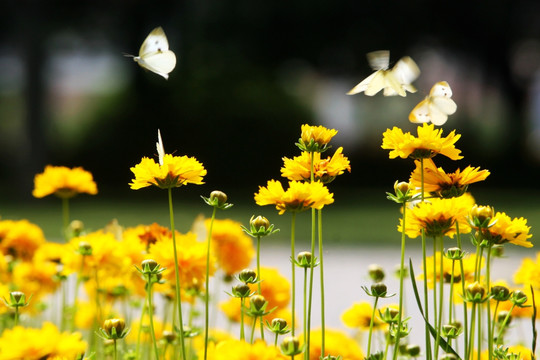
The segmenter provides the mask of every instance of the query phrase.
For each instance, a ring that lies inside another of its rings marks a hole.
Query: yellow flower
[[[261,294],[268,302],[267,310],[276,307],[279,309],[285,309],[288,305],[290,301],[290,284],[288,279],[281,274],[277,268],[261,266],[259,277],[261,281]],[[250,286],[254,292],[257,288],[257,284],[251,284]],[[272,319],[275,316],[271,314]]]
[[[49,195],[54,194],[62,198],[69,198],[74,196],[79,193],[87,193],[94,196],[98,192],[96,183],[94,182],[92,174],[81,167],[71,168],[60,166],[55,166],[47,165],[43,173],[37,174],[34,179],[34,185],[33,196],[37,198],[41,198]]]
[[[346,326],[352,328],[367,331],[369,330],[371,320],[373,311],[372,305],[368,302],[356,302],[349,308],[342,313],[341,319]],[[376,315],[373,325],[375,329],[380,327],[384,325],[381,319]]]
[[[514,274],[513,280],[517,284],[532,285],[535,290],[540,290],[540,252],[538,252],[536,256],[536,261],[534,261],[530,258],[523,258],[520,266]]]
[[[512,219],[506,214],[498,211],[489,223],[495,223],[488,228],[483,230],[482,236],[496,244],[503,244],[509,242],[513,244],[529,248],[534,245],[527,240],[533,236],[529,232],[531,227],[527,225],[527,220],[522,217]]]
[[[189,183],[196,184],[203,184],[203,178],[207,173],[202,164],[193,157],[183,156],[174,156],[170,154],[165,154],[163,158],[163,165],[158,164],[152,159],[145,157],[142,158],[141,162],[131,169],[135,177],[130,184],[131,189],[135,190],[154,185],[164,189],[181,186]]]
[[[333,196],[321,182],[308,183],[295,181],[289,181],[289,188],[286,192],[279,181],[273,180],[269,180],[267,187],[259,186],[259,192],[255,194],[255,200],[257,204],[261,206],[268,205],[275,205],[281,216],[285,211],[300,212],[312,208],[320,210],[325,206],[334,202]]]
[[[435,257],[431,256],[426,258],[426,269],[425,271],[427,279],[428,287],[433,288],[434,281],[438,283],[440,280],[440,258],[441,254],[438,250],[435,255]],[[443,277],[443,282],[450,283],[453,272],[454,280],[454,284],[460,284],[462,277],[460,265],[458,261],[454,261],[445,257],[443,255],[443,263],[442,267]],[[465,280],[465,283],[474,282],[475,269],[477,260],[476,261],[476,256],[467,255],[463,257],[463,276]],[[480,260],[480,268],[483,268],[484,264],[484,260],[483,256]],[[424,280],[424,274],[418,275],[418,280]],[[454,262],[454,268],[452,273],[452,263]],[[459,288],[461,292],[461,284]]]
[[[216,257],[219,267],[224,271],[226,275],[232,275],[249,266],[254,256],[255,252],[253,245],[252,239],[243,232],[240,223],[229,219],[222,220],[216,219],[213,224],[211,244],[212,244],[212,252]],[[210,218],[205,221],[206,228],[209,229],[210,223]]]
[[[341,356],[342,360],[364,360],[364,355],[357,341],[348,336],[345,332],[338,330],[326,328],[325,331],[325,356],[331,355],[334,356]],[[322,356],[322,348],[321,343],[322,337],[322,333],[321,329],[316,329],[311,331],[310,354],[309,360],[319,360]],[[301,354],[294,357],[295,360],[303,359],[304,354]]]
[[[161,240],[162,238],[171,236],[170,231],[167,227],[164,227],[156,223],[149,225],[139,225],[135,227],[125,229],[123,232],[123,239],[129,238],[133,242],[137,241],[144,245],[144,249],[149,249],[151,245],[152,245]]]
[[[252,344],[239,340],[226,340],[218,343],[217,345],[211,342],[208,348],[207,360],[229,360],[233,359],[238,360],[277,360],[281,359],[285,360],[288,358],[281,354],[277,347],[268,345],[263,341],[259,340]],[[204,355],[204,350],[200,349],[198,356],[199,359],[203,359]]]
[[[322,152],[328,149],[328,144],[332,138],[336,135],[338,131],[334,129],[328,129],[323,126],[311,126],[307,124],[303,124],[301,128],[301,137],[298,144],[301,150],[305,151],[314,152]]]
[[[21,326],[17,326],[11,329],[5,329],[0,338],[0,360],[5,360],[22,359],[27,360],[58,359],[74,359],[85,352],[87,348],[87,344],[82,339],[82,335],[76,331],[76,333],[60,332],[55,325],[49,322],[45,322],[41,329],[31,328],[25,328]]]
[[[54,293],[60,284],[54,277],[58,273],[57,268],[57,264],[50,262],[32,261],[30,262],[18,262],[14,267],[12,281],[16,289],[23,292],[28,295],[33,294],[31,304],[37,303],[39,299],[49,294]]]
[[[462,171],[459,169],[454,173],[447,174],[442,168],[437,168],[432,159],[423,159],[424,190],[429,193],[442,197],[447,197],[460,196],[466,192],[469,184],[485,180],[490,173],[488,170],[479,170],[479,167],[475,168],[469,166]],[[410,181],[414,187],[420,189],[422,185],[422,170],[420,160],[415,160],[416,168],[411,175]]]
[[[456,198],[445,199],[433,198],[428,201],[419,203],[413,208],[407,212],[405,232],[411,238],[415,238],[421,235],[422,229],[424,230],[426,236],[433,237],[446,235],[452,238],[456,232],[456,223],[458,223],[460,233],[467,233],[471,230],[466,219],[468,213],[473,204],[470,197],[466,196]],[[401,218],[398,227],[398,231],[402,232],[402,220]]]
[[[141,331],[141,335],[140,339],[141,343],[149,343],[153,342],[150,331],[150,317],[146,314],[143,318],[141,323],[140,319],[135,320],[130,323],[130,331],[126,339],[127,343],[133,344],[138,342],[139,328]],[[162,337],[165,326],[162,321],[154,316],[153,318],[154,330],[155,336],[158,343]]]
[[[425,123],[417,128],[418,137],[413,136],[411,133],[405,133],[399,128],[395,127],[391,130],[388,129],[383,135],[383,141],[381,148],[391,150],[388,156],[392,159],[397,157],[406,158],[410,157],[414,159],[427,158],[431,158],[437,154],[441,154],[446,156],[453,160],[457,160],[462,158],[460,150],[456,149],[454,145],[461,135],[456,135],[454,130],[446,137],[442,139],[442,129],[435,129],[433,124]]]
[[[343,174],[346,170],[350,172],[351,170],[350,163],[347,157],[342,154],[343,148],[341,147],[336,150],[333,156],[326,159],[321,159],[321,155],[318,151],[313,154],[313,159],[314,177],[315,181],[320,181],[326,184],[334,180],[336,176]],[[288,178],[289,180],[306,181],[310,181],[311,175],[311,153],[309,152],[303,151],[301,155],[292,159],[283,157],[284,165],[281,170],[282,176]]]
[[[36,250],[43,244],[45,243],[45,238],[43,232],[40,227],[26,220],[19,220],[15,221],[11,220],[0,221],[0,250],[3,254],[12,256],[17,259],[28,261],[32,259]]]
[[[196,235],[192,233],[187,234],[177,234],[176,238],[177,244],[177,251],[178,265],[174,261],[174,255],[171,249],[173,248],[172,241],[172,237],[165,238],[151,247],[149,257],[155,260],[162,267],[167,268],[163,273],[163,278],[167,280],[173,285],[175,282],[175,266],[178,266],[181,287],[185,290],[200,290],[204,288],[206,269],[206,243],[196,241]],[[210,258],[210,276],[214,273],[216,268],[215,263],[215,259],[212,255]],[[156,286],[156,291],[160,288]]]

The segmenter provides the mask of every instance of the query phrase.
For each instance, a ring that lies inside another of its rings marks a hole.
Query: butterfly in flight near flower
[[[428,96],[413,108],[409,115],[409,120],[413,123],[425,123],[430,122],[438,126],[442,125],[447,121],[448,115],[454,114],[458,107],[455,102],[451,99],[452,91],[447,81],[440,81],[433,86]]]
[[[144,41],[139,51],[139,56],[125,55],[133,58],[140,66],[157,74],[168,80],[169,73],[175,68],[176,62],[176,55],[169,48],[168,40],[161,26],[153,29]]]
[[[393,96],[397,95],[405,97],[407,91],[414,93],[417,89],[411,83],[419,76],[420,70],[414,61],[409,56],[401,58],[390,70],[389,65],[390,53],[387,49],[368,53],[367,58],[370,65],[375,72],[362,81],[346,94],[353,95],[362,92],[369,96],[373,96],[383,89],[384,96]]]

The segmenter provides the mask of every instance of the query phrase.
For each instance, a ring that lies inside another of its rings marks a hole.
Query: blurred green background
[[[60,204],[53,199],[32,199],[33,177],[48,164],[84,167],[93,173],[101,193],[97,197],[81,196],[72,202],[73,217],[87,219],[89,227],[98,227],[114,216],[126,225],[167,219],[164,193],[154,190],[131,191],[128,186],[132,175],[129,169],[144,156],[154,156],[157,128],[161,129],[166,152],[197,157],[207,168],[206,185],[178,191],[176,197],[184,228],[203,207],[198,197],[218,188],[233,195],[230,200],[237,204],[230,216],[246,222],[252,214],[265,213],[278,218],[273,208],[257,209],[252,195],[271,178],[279,179],[283,156],[292,157],[300,153],[295,146],[302,123],[319,124],[338,129],[333,148],[342,146],[352,165],[352,173],[341,176],[331,185],[337,201],[327,212],[332,225],[326,229],[336,241],[386,241],[394,236],[398,210],[384,198],[396,179],[406,180],[413,168],[411,160],[388,160],[388,152],[380,148],[383,131],[394,126],[414,130],[407,119],[409,111],[425,96],[436,81],[449,81],[458,110],[443,127],[445,134],[454,129],[463,136],[457,144],[466,158],[455,163],[439,157],[436,163],[449,171],[472,165],[489,169],[492,173],[483,184],[470,187],[480,203],[495,205],[512,216],[525,216],[533,226],[538,220],[538,185],[540,165],[540,3],[532,0],[505,0],[489,2],[379,1],[170,1],[1,1],[0,46],[0,215],[5,218],[27,217],[43,226],[48,234],[57,231],[54,210]],[[344,94],[372,72],[364,54],[379,49],[390,49],[392,63],[407,55],[416,61],[422,72],[415,84],[419,91],[404,98]],[[139,67],[123,53],[137,54],[143,39],[156,26],[163,26],[178,62],[168,81]]]

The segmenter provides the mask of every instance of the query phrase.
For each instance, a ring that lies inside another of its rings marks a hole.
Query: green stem
[[[439,268],[440,266],[439,273],[439,307],[438,311],[439,311],[437,326],[437,333],[438,335],[436,339],[435,346],[435,351],[434,358],[437,359],[438,357],[440,339],[441,339],[442,320],[443,304],[444,297],[443,293],[444,289],[444,285],[443,262],[443,236],[438,236],[435,241],[439,240],[440,255]]]
[[[312,304],[313,292],[314,270],[314,256],[315,248],[316,214],[316,210],[312,207],[311,216],[311,248],[312,260],[310,263],[309,295],[308,305],[307,318],[305,331],[306,345],[306,349],[304,350],[305,358],[309,360],[310,348],[310,334],[311,322]],[[320,352],[322,356],[325,352]]]
[[[156,358],[156,360],[159,360],[159,353],[156,340],[154,328],[153,316],[152,293],[152,275],[148,273],[147,280],[147,291],[148,309],[150,325],[150,330],[154,347],[155,354]]]
[[[137,338],[136,353],[139,358],[140,358],[140,351],[141,337],[143,325],[144,315],[146,311],[147,307],[147,299],[145,299],[144,302],[142,309],[140,318],[139,322],[139,326],[138,331]]]
[[[404,290],[403,292],[404,284],[404,260],[405,256],[406,234],[405,230],[406,228],[406,214],[407,208],[406,203],[403,206],[402,224],[401,237],[401,248],[400,271],[400,277],[399,300],[399,306],[398,330],[394,347],[393,360],[396,360],[398,354],[401,331],[403,314],[403,302]]]
[[[307,330],[308,326],[307,309],[307,287],[308,279],[307,274],[308,268],[304,266],[304,277],[303,298],[303,327],[304,343],[308,345]],[[308,360],[309,352],[310,351],[304,351],[304,359]]]
[[[186,360],[185,343],[184,338],[184,334],[182,314],[180,288],[180,284],[178,264],[178,257],[177,252],[175,231],[174,220],[174,216],[172,198],[172,188],[168,188],[169,211],[170,217],[171,228],[173,244],[173,252],[175,264],[175,284],[176,298],[178,309],[180,339],[182,352],[182,359]]]
[[[116,339],[113,339],[113,352],[114,360],[117,360],[117,343]]]
[[[204,360],[208,359],[207,358],[208,343],[209,333],[209,281],[210,261],[211,241],[214,221],[217,210],[217,207],[214,207],[209,228],[207,242],[206,266],[206,270],[205,287],[206,287],[205,294],[205,330],[204,353]]]
[[[515,303],[513,303],[504,320],[499,329],[499,331],[496,338],[497,338],[497,343],[495,344],[499,345],[502,344],[502,335],[504,331],[508,321],[515,306]]]
[[[291,236],[291,270],[292,274],[291,275],[292,297],[292,316],[291,323],[292,321],[291,330],[291,335],[295,337],[295,291],[296,293],[295,284],[295,261],[294,263],[295,255],[295,228],[296,212],[292,212]]]
[[[241,304],[240,323],[240,340],[245,340],[244,321],[244,316],[245,302],[245,298],[242,297],[241,300]]]
[[[251,335],[250,339],[250,343],[253,344],[254,342],[254,335],[257,321],[257,317],[256,315],[253,319]]]
[[[425,318],[425,331],[426,353],[426,360],[432,360],[431,342],[428,324],[429,324],[428,292],[427,279],[427,267],[426,244],[426,238],[424,228],[421,232],[422,242],[422,250],[424,274],[424,296]],[[424,159],[422,158],[420,159],[421,171],[421,202],[424,202],[425,198],[424,169]]]
[[[259,234],[257,237],[257,256],[256,260],[257,264],[257,276],[259,279],[258,283],[257,281],[258,290],[258,294],[261,295],[261,287],[260,276],[261,278],[260,271],[260,244],[261,238]],[[260,323],[261,339],[264,340],[264,330],[263,319],[264,318],[260,317]]]
[[[489,298],[487,301],[487,318],[488,340],[488,359],[491,360],[493,359],[493,334],[491,330],[492,317],[491,314],[491,301]],[[486,271],[486,283],[487,281],[486,287],[488,292],[490,292],[490,279],[491,257],[491,251],[492,247],[491,242],[487,248]]]
[[[474,345],[473,340],[474,342],[475,319],[476,321],[476,303],[473,303],[471,309],[471,320],[470,324],[469,341],[467,353],[466,360],[469,360],[471,356]]]
[[[322,213],[322,208],[318,212],[318,226],[319,248],[319,256],[320,278],[321,304],[321,339],[321,354],[324,358],[325,354],[325,304],[324,273],[323,250]]]
[[[367,358],[369,358],[371,351],[372,336],[373,330],[374,320],[379,297],[375,295],[375,299],[372,314],[370,321],[369,333],[368,340]]]
[[[17,326],[19,322],[19,306],[15,306],[14,322],[14,326]]]
[[[464,353],[468,355],[468,342],[469,344],[468,338],[469,334],[468,329],[468,319],[467,302],[463,300],[463,316],[464,322],[463,320],[464,338]],[[461,282],[461,286],[462,294],[465,295],[465,274],[463,260],[461,257],[459,261],[460,266]],[[462,246],[460,232],[459,228],[459,224],[456,220],[456,231],[457,245],[461,252],[462,250]]]

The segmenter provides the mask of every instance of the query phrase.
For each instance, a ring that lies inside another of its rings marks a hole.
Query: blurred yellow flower
[[[338,131],[334,129],[329,129],[323,126],[312,126],[307,124],[301,125],[301,135],[300,142],[302,146],[310,151],[317,151],[324,150],[333,137],[337,134]]]
[[[195,184],[203,184],[203,178],[207,173],[202,164],[193,157],[183,156],[174,156],[170,154],[165,154],[163,158],[163,166],[151,159],[144,156],[140,163],[131,168],[135,177],[130,184],[131,189],[135,190],[154,185],[164,189],[183,186],[190,183]]]
[[[139,338],[139,330],[141,330],[141,334],[140,341],[143,343],[151,343],[152,339],[150,331],[150,317],[146,314],[143,318],[141,323],[140,319],[134,320],[129,324],[130,332],[126,338],[126,342],[132,344],[137,343]],[[154,331],[156,339],[159,342],[162,337],[163,330],[165,330],[165,326],[161,320],[153,316]],[[170,328],[170,325],[167,327]]]
[[[388,156],[392,159],[397,157],[406,158],[410,157],[414,159],[426,158],[430,158],[438,154],[446,156],[453,160],[457,160],[463,158],[460,154],[460,150],[456,149],[454,145],[461,136],[453,131],[446,137],[442,139],[442,129],[435,129],[433,124],[425,123],[417,128],[418,138],[410,133],[405,133],[399,128],[395,127],[391,130],[388,129],[383,135],[383,141],[381,148],[391,150]]]
[[[364,355],[357,341],[353,339],[344,332],[340,330],[325,328],[325,356],[331,355],[336,357],[340,355],[342,360],[364,360]],[[322,346],[321,342],[322,338],[322,333],[321,329],[316,329],[311,331],[310,350],[309,360],[319,360],[322,356]],[[303,353],[294,357],[297,360],[305,358]]]
[[[450,283],[453,273],[453,284],[459,284],[462,279],[461,267],[458,261],[454,261],[443,256],[442,274],[444,283]],[[440,280],[440,262],[441,252],[437,251],[435,255],[426,258],[426,272],[428,287],[433,289],[434,280],[437,284]],[[463,258],[463,278],[465,279],[465,283],[474,282],[475,269],[477,261],[476,256],[470,255],[465,255]],[[484,258],[482,257],[479,262],[480,266],[479,270],[483,268],[484,264]],[[419,281],[424,279],[424,275],[421,274],[417,277]],[[452,273],[452,263],[454,263],[454,268]],[[458,288],[461,289],[461,284]]]
[[[516,284],[532,285],[535,290],[540,290],[540,252],[538,252],[536,256],[536,261],[533,261],[533,259],[527,257],[522,259],[521,266],[515,271],[513,279]]]
[[[261,281],[261,294],[268,302],[267,310],[276,307],[279,309],[286,309],[290,301],[290,296],[291,286],[289,280],[279,272],[280,271],[276,268],[261,266],[260,271],[259,278]],[[257,290],[257,284],[251,284],[252,291]],[[275,315],[270,314],[272,319]]]
[[[149,225],[139,225],[135,227],[126,228],[123,232],[123,239],[128,239],[134,243],[138,240],[144,247],[147,250],[154,244],[161,240],[162,238],[171,237],[171,232],[169,228],[160,225],[156,223]]]
[[[263,341],[259,340],[252,344],[239,340],[226,340],[218,343],[217,345],[212,342],[209,344],[207,358],[209,360],[229,360],[233,359],[238,360],[276,360],[281,359],[285,360],[288,358],[281,354],[277,347],[268,345]],[[204,358],[204,351],[202,348],[199,352],[198,356],[199,360]]]
[[[86,193],[94,196],[98,192],[96,183],[94,182],[92,174],[81,167],[71,168],[63,166],[55,166],[47,165],[43,173],[37,174],[34,179],[34,189],[32,193],[34,197],[39,198],[54,194],[62,198],[70,198],[80,193]]]
[[[490,173],[488,170],[479,170],[479,167],[475,168],[469,166],[462,171],[459,169],[454,173],[447,174],[442,168],[437,168],[432,159],[424,159],[423,164],[424,190],[429,193],[445,198],[449,197],[460,196],[466,192],[469,184],[485,180]],[[422,185],[422,170],[420,160],[415,160],[416,167],[411,175],[410,182],[415,188],[420,189]]]
[[[216,257],[219,267],[224,271],[226,275],[232,275],[249,266],[255,254],[252,239],[242,231],[241,224],[236,221],[228,219],[222,220],[216,219],[213,224],[211,244],[212,246],[212,254]],[[206,219],[205,224],[208,231],[211,219]]]
[[[341,319],[347,327],[365,331],[368,331],[370,326],[373,310],[373,306],[368,302],[365,301],[353,303],[353,305],[342,313]],[[376,311],[376,315],[374,321],[374,329],[379,328],[386,324],[381,320]]]
[[[527,220],[522,217],[513,219],[503,212],[497,212],[490,222],[495,224],[486,229],[482,229],[482,236],[496,244],[503,244],[508,242],[517,245],[529,248],[534,245],[528,240],[533,235],[529,233],[531,227],[527,225]]]
[[[6,255],[9,255],[16,259],[27,261],[32,259],[36,250],[46,242],[42,229],[38,226],[26,220],[2,220],[0,223],[0,252]]]
[[[419,203],[407,212],[405,230],[408,237],[415,238],[421,235],[423,228],[426,236],[435,237],[446,235],[452,237],[456,234],[456,222],[459,223],[459,230],[462,234],[471,232],[471,230],[466,218],[473,204],[473,197],[465,196],[446,199],[433,198],[428,201]],[[401,218],[397,230],[402,232],[402,220]]]
[[[166,269],[163,273],[163,278],[174,284],[175,282],[175,267],[178,267],[181,287],[186,290],[200,290],[204,288],[206,268],[206,244],[203,242],[197,242],[195,233],[189,233],[185,234],[176,234],[178,264],[175,264],[173,250],[172,237],[165,238],[151,247],[149,257],[153,259],[159,264]],[[216,268],[216,259],[211,255],[209,273],[211,277],[214,273]]]
[[[61,332],[57,329],[55,325],[49,322],[45,322],[41,329],[33,328],[25,328],[21,326],[17,326],[11,329],[5,329],[0,338],[0,360],[5,360],[22,359],[26,360],[61,359],[75,359],[86,351],[88,345],[82,339],[82,335],[77,332],[73,333]]]
[[[326,184],[334,180],[336,176],[343,174],[346,171],[351,172],[350,161],[342,154],[343,148],[341,147],[336,150],[333,156],[322,160],[319,152],[315,152],[313,155],[314,159],[313,158],[314,177],[315,181],[320,181]],[[301,155],[291,159],[283,157],[284,165],[281,170],[282,176],[290,180],[305,181],[309,181],[311,177],[311,153],[309,152],[303,151]]]
[[[28,296],[33,295],[30,305],[35,304],[39,300],[46,295],[54,293],[60,284],[55,278],[58,272],[57,264],[50,262],[33,261],[29,262],[19,262],[14,265],[12,272],[12,284],[18,291],[22,291]]]
[[[289,181],[289,188],[285,191],[279,181],[273,180],[269,180],[267,187],[259,186],[259,192],[255,194],[255,200],[257,204],[261,206],[274,204],[280,215],[286,211],[299,212],[312,208],[320,210],[325,206],[334,202],[333,196],[321,182],[308,183],[296,181]]]

